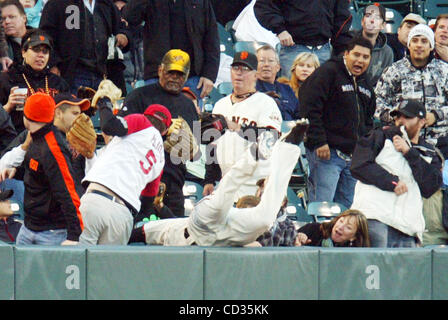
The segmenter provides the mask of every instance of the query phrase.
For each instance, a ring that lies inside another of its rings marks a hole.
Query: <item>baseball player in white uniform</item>
[[[123,118],[113,116],[111,100],[107,96],[98,100],[102,129],[105,134],[114,136],[86,174],[82,184],[89,183],[85,193],[82,197],[80,209],[84,223],[84,229],[79,240],[80,244],[116,244],[127,245],[133,226],[133,215],[139,211],[141,204],[139,198],[140,194],[155,196],[158,191],[162,170],[165,164],[163,143],[161,134],[165,134],[171,123],[171,115],[167,108],[160,105],[150,105],[143,114],[131,114]]]
[[[151,221],[145,224],[140,230],[140,239],[148,244],[154,244],[172,246],[198,245],[203,246],[242,246],[251,243],[272,226],[283,201],[292,172],[300,155],[300,149],[298,145],[301,141],[307,127],[307,123],[298,123],[287,136],[283,137],[276,142],[271,150],[270,158],[274,169],[270,175],[260,202],[257,206],[249,208],[234,208],[234,194],[240,185],[252,177],[258,166],[260,161],[256,161],[252,146],[246,149],[242,156],[225,175],[214,192],[197,203],[189,217]]]
[[[234,92],[216,102],[212,112],[215,114],[221,114],[229,120],[238,124],[241,126],[248,139],[244,139],[236,132],[227,131],[224,135],[214,142],[216,145],[216,159],[220,167],[223,176],[238,159],[241,155],[243,150],[252,142],[256,140],[256,128],[269,128],[279,135],[281,131],[282,116],[275,100],[264,93],[257,92],[255,88],[256,84],[257,57],[251,53],[243,51],[235,53],[231,71],[231,76]],[[265,161],[261,161],[252,177],[246,181],[236,193],[236,199],[248,194],[255,194],[257,188],[256,181],[269,175],[270,169],[270,160]],[[209,174],[213,167],[207,167],[206,185],[204,195],[210,194],[212,188],[210,185]]]

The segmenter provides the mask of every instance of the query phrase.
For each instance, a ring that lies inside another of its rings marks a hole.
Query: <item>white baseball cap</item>
[[[419,24],[415,26],[414,26],[409,33],[408,37],[407,46],[409,47],[410,42],[413,37],[421,35],[426,37],[429,41],[432,50],[434,47],[434,33],[432,29],[428,26],[424,24]]]

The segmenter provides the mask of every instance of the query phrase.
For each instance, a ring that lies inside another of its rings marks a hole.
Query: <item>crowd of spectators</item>
[[[415,247],[448,243],[448,198],[445,159],[448,155],[448,13],[438,15],[433,24],[412,11],[403,18],[396,33],[386,33],[386,8],[378,2],[362,7],[361,29],[353,30],[349,1],[259,0],[245,1],[131,0],[0,0],[1,19],[0,34],[0,186],[0,225],[17,223],[17,216],[10,209],[9,200],[23,204],[22,226],[5,237],[17,244],[81,245],[142,243],[169,245],[267,246]],[[287,213],[289,180],[299,157],[307,159],[305,202],[335,201],[348,209],[326,222],[303,223]],[[177,118],[185,119],[200,149],[185,161],[163,150],[164,139]],[[85,113],[94,121],[99,141],[94,157],[83,157],[65,137],[79,114]],[[239,50],[226,57],[221,46],[219,28],[233,21],[236,40],[254,41],[256,50]],[[187,180],[201,185],[200,200],[186,218],[184,190]],[[213,138],[197,135],[205,113],[215,116]],[[233,91],[212,102],[213,110],[205,110],[222,79],[227,79]],[[284,122],[292,122],[290,133],[282,132]]]

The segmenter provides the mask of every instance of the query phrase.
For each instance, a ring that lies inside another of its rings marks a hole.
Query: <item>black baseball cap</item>
[[[390,112],[390,115],[393,117],[397,116],[400,114],[402,114],[408,117],[414,118],[415,117],[422,119],[426,117],[426,110],[424,105],[418,100],[412,99],[410,100],[405,100],[401,102],[400,103],[398,107]]]
[[[51,43],[51,38],[50,40],[49,36],[39,32],[34,32],[36,33],[32,33],[27,37],[26,37],[22,43],[22,48],[29,48],[34,47],[40,45],[47,45],[52,51],[53,47]]]
[[[232,66],[240,64],[244,65],[248,67],[252,70],[257,70],[258,62],[256,55],[250,52],[246,51],[241,51],[243,52],[237,52],[235,53],[233,61],[231,65]]]
[[[365,15],[368,9],[369,10],[376,9],[378,10],[380,15],[384,22],[385,20],[386,22],[386,10],[380,3],[376,2],[372,4],[365,7],[364,7],[363,11],[363,15]]]
[[[4,201],[10,198],[14,194],[13,190],[7,189],[0,192],[0,201]]]
[[[81,111],[85,111],[89,109],[90,107],[90,101],[87,99],[82,99],[78,98],[74,95],[69,93],[58,93],[54,98],[56,104],[56,108],[63,104],[67,104],[75,106],[80,106],[81,110]]]

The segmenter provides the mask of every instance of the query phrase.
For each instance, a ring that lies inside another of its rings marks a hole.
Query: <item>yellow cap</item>
[[[179,71],[187,75],[189,73],[190,67],[190,59],[189,55],[185,52],[179,49],[172,49],[165,54],[162,60],[162,64],[163,64],[166,71],[173,71],[171,70]]]

